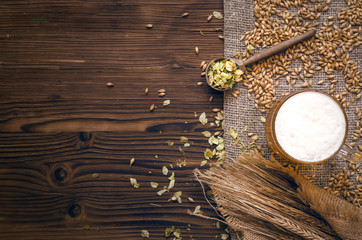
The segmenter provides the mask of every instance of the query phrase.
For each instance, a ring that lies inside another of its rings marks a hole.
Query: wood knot
[[[63,165],[54,165],[53,167],[52,165],[50,172],[50,176],[51,182],[55,184],[57,186],[62,186],[66,185],[70,182],[71,174],[71,170],[67,167]]]
[[[171,68],[174,69],[180,69],[184,67],[182,66],[175,61],[171,61],[170,64]]]
[[[67,212],[68,214],[71,218],[75,218],[81,214],[82,209],[81,205],[80,205],[77,203],[72,203],[72,204],[68,206]]]
[[[79,136],[80,141],[84,142],[89,141],[92,137],[92,133],[90,132],[81,132],[80,131]]]
[[[91,147],[94,139],[94,134],[91,132],[80,132],[78,137],[79,137],[78,147],[82,149],[88,148]]]
[[[54,173],[55,179],[56,179],[61,182],[65,180],[66,179],[68,174],[64,169],[59,167],[60,168],[55,169]]]

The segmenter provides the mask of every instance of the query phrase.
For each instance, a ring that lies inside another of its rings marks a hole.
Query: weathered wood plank
[[[216,28],[222,27],[222,21],[214,19],[209,23],[205,20],[214,9],[222,7],[220,2],[199,2],[190,0],[179,4],[170,4],[165,1],[149,3],[133,1],[114,3],[86,3],[82,1],[47,3],[31,4],[21,1],[17,4],[2,4],[0,20],[0,68],[0,97],[8,99],[117,99],[134,98],[147,87],[160,88],[170,88],[170,94],[186,92],[202,79],[198,66],[203,59],[208,60],[222,55],[222,41],[217,38]],[[108,89],[105,85],[108,81],[115,84],[115,89]],[[200,54],[196,55],[193,50],[196,45],[200,48]],[[189,16],[182,19],[180,15],[186,11],[190,12]],[[144,28],[149,22],[155,26],[151,29]],[[200,29],[206,36],[200,36]]]
[[[213,210],[207,205],[199,185],[192,177],[191,170],[198,166],[203,158],[199,152],[203,151],[206,140],[200,133],[182,133],[187,136],[192,144],[191,148],[184,148],[176,132],[150,133],[146,135],[103,132],[83,133],[36,134],[30,133],[0,134],[0,168],[0,210],[1,214],[0,225],[16,227],[15,233],[5,228],[0,229],[0,234],[8,239],[15,239],[23,231],[27,233],[32,232],[34,238],[46,239],[51,236],[43,230],[49,228],[60,233],[65,230],[54,226],[69,227],[77,240],[84,234],[83,225],[92,226],[95,234],[86,238],[103,238],[108,230],[94,231],[98,225],[102,229],[113,229],[114,233],[128,236],[124,228],[115,229],[116,226],[129,226],[131,233],[135,239],[142,227],[159,232],[172,225],[182,227],[185,234],[188,224],[192,225],[193,233],[201,239],[220,234],[220,230],[215,230],[212,221],[203,220],[187,215],[187,209],[193,210],[196,205],[201,205],[206,215],[215,216]],[[176,183],[174,189],[161,196],[157,196],[157,191],[168,185],[171,172],[175,172]],[[175,191],[183,191],[183,204],[168,201]],[[141,185],[139,189],[134,189],[129,182],[130,177],[136,178]],[[170,172],[168,176],[162,175],[162,166],[167,166]],[[150,180],[159,183],[159,189],[151,189]],[[187,167],[177,166],[181,159],[187,161]],[[129,167],[129,162],[132,157],[136,158],[134,164]],[[171,148],[167,143],[169,139],[176,144]],[[196,203],[189,203],[186,197],[192,197]],[[184,156],[179,150],[179,146],[185,150]]]
[[[223,55],[223,44],[214,28],[222,28],[222,21],[214,19],[209,23],[205,20],[214,10],[222,11],[222,1],[200,2],[195,0],[161,1],[37,1],[2,1],[0,8],[0,225],[0,239],[140,239],[140,229],[150,230],[151,239],[162,239],[166,227],[181,227],[183,238],[212,239],[224,231],[215,228],[214,221],[204,220],[187,215],[186,210],[201,205],[206,215],[215,216],[214,211],[207,205],[200,187],[192,177],[192,169],[199,166],[208,143],[199,133],[207,128],[199,123],[193,112],[206,112],[211,120],[213,107],[221,108],[223,95],[205,86],[196,86],[197,82],[205,80],[200,76],[199,63]],[[150,180],[158,182],[161,187],[168,184],[168,178],[161,173],[162,166],[171,164],[175,166],[172,170],[176,175],[176,186],[171,192],[159,197],[149,185]],[[187,136],[192,143],[183,156],[179,150],[181,136]],[[183,204],[167,201],[176,190],[183,190]],[[140,189],[134,189],[129,182],[130,176],[136,178],[141,184]],[[157,97],[157,89],[165,88],[168,94],[163,98]],[[181,168],[176,166],[177,162],[186,158],[188,166]],[[166,99],[171,99],[171,105],[163,109],[162,102]],[[150,104],[155,104],[159,107],[153,112],[149,112]],[[168,140],[175,141],[175,146],[171,149],[167,144]],[[194,46],[200,47],[200,55],[194,53]],[[182,12],[190,12],[189,17],[181,18]],[[137,160],[131,168],[129,161],[133,157]],[[188,196],[196,201],[192,204],[185,200]],[[113,82],[114,88],[105,87],[107,82]],[[144,28],[147,23],[154,24],[152,29]],[[148,95],[143,94],[146,87],[150,90]],[[215,96],[213,102],[208,101],[211,96]],[[93,173],[100,174],[96,179]],[[201,37],[200,30],[206,35]],[[187,231],[189,223],[191,231]]]
[[[189,91],[183,98],[180,94],[173,97],[171,93],[167,93],[167,97],[161,98],[157,96],[157,89],[147,96],[143,93],[138,94],[139,99],[125,100],[119,99],[115,100],[99,101],[92,100],[84,101],[79,100],[75,101],[66,101],[62,100],[52,101],[34,101],[30,102],[8,101],[0,101],[0,132],[65,132],[88,131],[112,131],[135,132],[148,132],[174,130],[186,130],[191,131],[202,126],[195,115],[199,116],[204,110],[211,121],[214,114],[212,111],[213,107],[222,105],[222,96],[218,93],[214,94],[200,93],[199,99],[194,99]],[[163,101],[167,99],[172,101],[168,107],[163,107]],[[152,103],[158,108],[151,112],[150,107]],[[215,97],[212,103],[208,102],[211,96]],[[202,89],[206,90],[206,86]]]

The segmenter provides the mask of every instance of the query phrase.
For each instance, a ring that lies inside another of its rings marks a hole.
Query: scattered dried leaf
[[[205,166],[208,162],[207,160],[202,160],[204,161],[201,161],[200,165],[201,167]]]
[[[230,134],[233,139],[236,139],[238,137],[238,133],[236,132],[231,128],[230,127],[229,132]]]
[[[176,192],[175,192],[173,196],[170,200],[180,202],[178,203],[182,203],[182,198],[181,200],[182,192],[183,191],[178,191]]]
[[[173,229],[171,228],[166,228],[165,231],[165,236],[166,238],[170,237],[173,231],[174,231],[174,227]]]
[[[162,170],[163,175],[167,175],[168,173],[168,169],[165,165],[164,167],[163,165]]]
[[[149,238],[150,235],[148,231],[146,230],[141,230],[141,234],[142,238]]]
[[[247,48],[248,52],[253,53],[255,48],[253,48],[255,47],[249,44],[248,46],[247,44]]]
[[[219,229],[220,229],[220,221],[216,221],[216,228]]]
[[[202,214],[201,207],[200,205],[197,205],[195,208],[193,213],[196,214]]]
[[[208,121],[207,116],[206,118],[206,113],[204,112],[199,116],[199,120],[202,125],[205,125]]]
[[[209,159],[208,160],[213,157],[212,151],[208,148],[207,147],[204,153],[204,154],[205,159]]]
[[[229,235],[227,234],[221,234],[221,239],[223,240],[227,240],[229,237]]]
[[[160,196],[164,194],[167,190],[168,189],[163,189],[159,191],[156,193]]]
[[[137,187],[138,189],[140,185],[135,178],[130,178],[130,182],[133,187],[137,189]]]
[[[181,229],[176,229],[175,231],[174,229],[173,235],[178,239],[182,239],[181,236]]]
[[[171,180],[169,183],[168,187],[166,188],[169,190],[173,188],[175,184],[175,180]]]
[[[179,146],[179,150],[184,156],[185,154],[184,150],[180,147]]]
[[[208,131],[203,131],[202,134],[203,136],[208,138],[211,137],[211,133]]]
[[[223,15],[219,12],[215,11],[214,10],[213,15],[215,18],[220,20],[223,19]]]
[[[175,180],[175,173],[173,171],[171,175],[168,179],[171,180]]]
[[[81,228],[84,230],[89,230],[90,228],[90,226],[89,225],[85,225]]]

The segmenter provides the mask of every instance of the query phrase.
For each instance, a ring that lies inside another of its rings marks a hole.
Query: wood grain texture
[[[187,96],[176,96],[182,94],[180,93],[173,95],[167,92],[167,97],[159,98],[156,90],[148,96],[140,94],[140,98],[131,101],[126,99],[104,100],[81,100],[39,101],[22,102],[16,101],[0,101],[0,132],[61,132],[90,131],[113,131],[136,132],[148,132],[178,130],[186,130],[190,131],[203,127],[195,117],[195,113],[206,112],[211,121],[214,114],[211,107],[222,105],[222,96],[214,94],[200,93],[197,97]],[[171,100],[171,104],[167,107],[163,107],[163,101],[167,99]],[[151,113],[149,109],[152,103],[158,108]],[[207,102],[211,96],[215,96],[212,103]],[[202,89],[206,90],[206,86]]]
[[[216,213],[206,203],[200,186],[192,177],[192,171],[203,159],[203,152],[208,145],[207,140],[199,133],[206,129],[213,131],[218,129],[199,124],[196,113],[206,112],[211,121],[213,116],[212,111],[214,107],[222,108],[222,94],[206,86],[196,86],[197,82],[205,80],[200,76],[199,62],[223,55],[223,44],[214,28],[223,28],[223,22],[215,19],[208,23],[205,19],[214,11],[222,11],[222,0],[201,2],[196,0],[158,1],[23,1],[2,1],[0,8],[0,227],[0,239],[141,239],[140,231],[145,228],[151,233],[150,239],[164,239],[164,229],[173,225],[182,229],[183,239],[213,239],[225,231],[215,228],[215,221],[199,219],[185,213],[200,204],[206,215],[215,217]],[[157,189],[150,188],[150,181],[159,182],[159,190],[170,181],[161,172],[162,166],[167,166],[176,176],[175,188],[161,196],[156,195]],[[183,204],[168,201],[175,191],[183,191]],[[185,148],[179,139],[184,135],[190,139],[191,147]],[[130,177],[136,178],[141,185],[139,189],[134,189],[129,182]],[[166,88],[166,97],[158,98],[157,89]],[[176,165],[181,160],[187,160],[187,166],[181,168]],[[172,104],[162,108],[162,102],[169,98]],[[152,112],[148,111],[152,103],[158,107]],[[194,51],[195,45],[201,49],[197,56]],[[192,197],[196,203],[189,203],[186,197]],[[191,14],[185,18],[180,17],[185,11]],[[172,148],[168,146],[167,141],[176,142]],[[129,161],[135,157],[135,163],[130,168]],[[153,29],[146,29],[145,24],[153,24]],[[115,86],[110,88],[105,85],[111,81]],[[149,87],[149,95],[144,94],[145,87]],[[185,150],[185,156],[179,150],[179,146]],[[211,95],[215,100],[209,102]]]
[[[191,234],[198,239],[207,239],[219,233],[210,221],[200,220],[186,214],[187,209],[193,210],[196,205],[200,204],[208,215],[216,215],[205,203],[199,184],[195,182],[190,171],[199,165],[202,158],[200,153],[203,149],[205,140],[201,140],[198,133],[182,134],[189,138],[193,148],[185,149],[185,156],[179,152],[181,144],[176,132],[166,133],[151,133],[144,136],[137,134],[123,134],[108,132],[84,133],[71,133],[41,134],[32,133],[16,134],[1,134],[1,159],[0,190],[1,234],[6,239],[16,239],[23,234],[32,234],[29,239],[42,239],[55,238],[64,239],[63,232],[73,235],[75,239],[82,239],[89,230],[82,230],[84,225],[90,225],[94,235],[86,238],[113,238],[117,235],[106,236],[109,232],[132,239],[138,239],[140,229],[147,229],[155,234],[155,239],[159,239],[165,228],[174,225],[183,229],[184,234]],[[176,182],[174,189],[159,197],[156,192],[169,184],[168,176],[162,174],[162,166],[167,166],[171,172],[175,172]],[[169,201],[175,191],[183,191],[183,204]],[[130,177],[136,178],[141,185],[139,189],[134,189],[129,182]],[[180,159],[188,161],[186,167],[176,167]],[[160,187],[156,189],[151,189],[150,180],[159,183]],[[167,145],[167,140],[176,141],[172,148]],[[135,157],[135,163],[129,167],[130,158]],[[192,197],[196,203],[189,203],[186,197]],[[186,231],[188,223],[192,226],[190,232]],[[97,230],[98,225],[103,231]],[[99,174],[96,179],[93,174]]]
[[[222,21],[214,20],[207,24],[206,19],[213,10],[222,8],[221,2],[199,2],[191,0],[172,4],[165,2],[149,4],[135,1],[111,3],[69,1],[72,3],[20,4],[2,3],[0,20],[1,50],[1,90],[0,95],[2,99],[82,99],[137,99],[146,86],[154,89],[171,87],[168,94],[175,95],[181,92],[188,95],[195,86],[195,81],[202,80],[199,76],[199,63],[203,60],[222,55],[222,42],[217,37],[218,33],[214,31],[214,27],[222,27]],[[108,89],[104,86],[108,81],[115,84],[114,89]],[[180,14],[189,10],[190,16],[181,19]],[[193,49],[199,44],[200,54],[196,56]],[[147,30],[144,26],[149,23],[153,24],[154,28]],[[200,29],[205,33],[204,37],[200,35]]]

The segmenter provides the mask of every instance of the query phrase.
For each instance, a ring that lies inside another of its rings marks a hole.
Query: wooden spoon
[[[315,35],[316,31],[315,29],[312,29],[300,35],[284,41],[265,50],[259,53],[252,56],[244,61],[243,61],[239,59],[230,59],[235,62],[239,68],[240,69],[245,73],[246,69],[246,66],[251,65],[259,61],[274,55],[280,52],[285,50],[290,47]],[[208,76],[209,67],[213,62],[222,60],[227,58],[218,58],[220,59],[215,59],[210,62],[207,66],[206,71],[206,80],[209,86],[215,89],[215,90],[224,91],[229,89],[229,86],[226,87],[221,89],[213,87]]]

